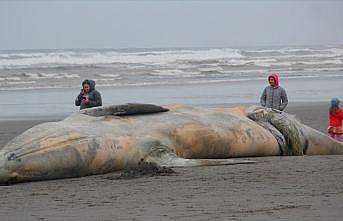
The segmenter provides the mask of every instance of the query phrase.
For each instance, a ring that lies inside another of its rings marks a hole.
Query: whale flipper
[[[103,107],[99,107],[86,109],[80,112],[82,113],[91,116],[96,117],[113,115],[114,116],[125,116],[134,115],[149,114],[163,112],[169,111],[170,110],[161,106],[151,104],[131,103],[127,103],[129,104],[118,105],[114,105]]]

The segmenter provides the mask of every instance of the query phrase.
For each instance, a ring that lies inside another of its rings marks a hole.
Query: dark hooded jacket
[[[77,97],[75,101],[75,105],[78,106],[80,106],[80,110],[93,107],[102,106],[102,101],[100,92],[98,92],[95,88],[95,81],[91,80],[88,80],[90,87],[90,92],[87,94],[80,93]],[[89,101],[87,104],[83,103],[82,102],[82,97],[84,96],[88,96]]]
[[[279,85],[279,79],[277,74],[275,73],[274,73],[270,75],[269,74],[268,79],[271,77],[274,78],[276,85],[275,87],[270,86],[270,85],[265,88],[260,99],[260,102],[263,107],[266,107],[275,109],[283,111],[286,107],[288,103],[288,100],[287,95],[285,89],[280,86]]]

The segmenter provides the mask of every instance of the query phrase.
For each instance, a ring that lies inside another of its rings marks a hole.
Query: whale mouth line
[[[29,151],[22,153],[16,154],[15,157],[16,159],[30,155],[36,153],[42,152],[46,150],[51,148],[56,149],[61,148],[73,143],[77,142],[81,140],[84,140],[85,137],[75,137],[73,138],[69,138],[69,139],[57,142],[56,141],[54,142],[48,143],[39,147],[40,148],[35,148]],[[11,153],[12,156],[15,153]],[[48,142],[47,140],[46,142]]]

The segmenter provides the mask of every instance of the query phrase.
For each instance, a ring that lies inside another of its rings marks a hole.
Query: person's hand
[[[80,92],[83,96],[84,93],[84,89],[82,88]]]
[[[87,96],[82,96],[81,102],[84,104],[87,104],[89,101],[89,97]]]

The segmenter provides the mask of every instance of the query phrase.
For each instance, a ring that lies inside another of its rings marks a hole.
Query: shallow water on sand
[[[266,84],[266,80],[248,80],[240,82],[229,82],[198,84],[191,85],[187,84],[168,85],[111,87],[99,87],[98,89],[102,95],[104,105],[129,103],[130,102],[162,104],[176,103],[196,105],[217,105],[239,103],[251,103],[258,104],[262,92]],[[74,100],[80,89],[51,89],[29,90],[7,91],[1,91],[0,101],[1,105],[0,119],[14,119],[30,117],[55,116],[65,116],[79,109],[74,104]],[[303,78],[281,79],[281,85],[287,90],[289,103],[298,102],[312,102],[321,101],[328,102],[334,96],[339,97],[343,87],[343,75],[342,77],[320,78]]]

